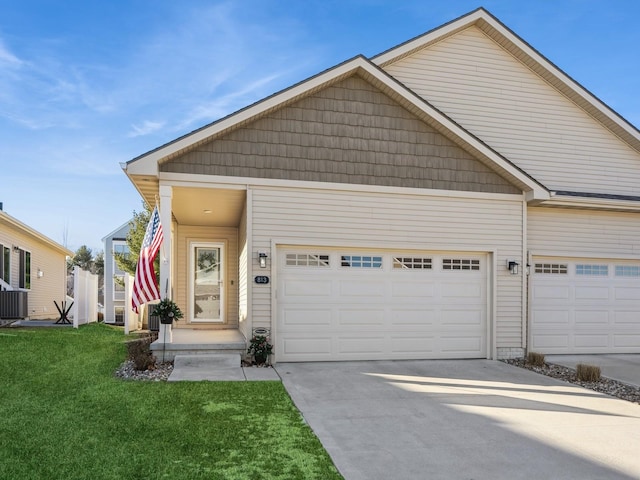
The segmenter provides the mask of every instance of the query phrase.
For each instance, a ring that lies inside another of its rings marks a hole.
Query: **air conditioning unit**
[[[146,309],[148,313],[147,321],[148,319],[148,327],[149,331],[156,332],[160,331],[159,330],[160,321],[160,317],[151,315],[152,307],[150,306]]]
[[[12,291],[0,291],[0,318],[7,319],[20,319],[28,317],[28,291],[18,291],[14,290]]]

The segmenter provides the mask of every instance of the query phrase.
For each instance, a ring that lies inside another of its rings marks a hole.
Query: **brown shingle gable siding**
[[[518,189],[361,78],[353,76],[319,92],[199,147],[179,157],[161,165],[161,170],[168,172],[374,185],[502,193],[521,193]]]

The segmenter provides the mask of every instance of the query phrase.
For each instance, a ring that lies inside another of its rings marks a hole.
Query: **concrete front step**
[[[280,379],[274,368],[241,367],[241,354],[221,354],[183,355],[176,355],[174,362],[174,368],[167,381],[243,381],[250,380],[254,381],[263,380],[279,381]]]
[[[241,367],[241,357],[239,353],[217,353],[213,354],[185,355],[180,354],[175,356],[174,361],[174,368],[200,368],[207,369],[226,368]]]

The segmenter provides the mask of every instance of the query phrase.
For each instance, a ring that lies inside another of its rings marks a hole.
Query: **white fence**
[[[71,313],[74,328],[78,328],[81,325],[98,321],[98,276],[74,266],[74,302]]]
[[[132,303],[133,277],[127,273],[125,275],[125,319],[124,324],[125,330],[124,334],[129,334],[130,332],[140,330],[142,327],[142,320],[145,306],[144,304],[140,310],[140,314],[136,314],[131,307]]]

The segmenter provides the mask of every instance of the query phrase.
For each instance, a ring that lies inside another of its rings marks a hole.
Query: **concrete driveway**
[[[527,479],[640,479],[640,406],[591,391],[500,362],[484,360],[455,361],[399,361],[278,364],[276,368],[293,400],[321,441],[346,480],[403,479]]]

